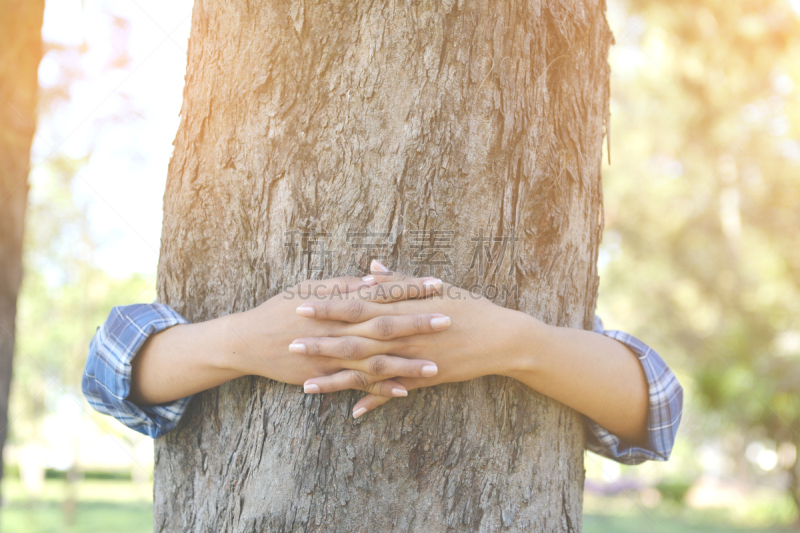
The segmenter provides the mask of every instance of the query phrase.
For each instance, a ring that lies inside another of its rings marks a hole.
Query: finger
[[[425,360],[413,359],[409,359],[382,354],[368,357],[359,361],[355,369],[365,372],[377,378],[372,381],[376,381],[390,377],[403,377],[414,378],[435,376],[438,372],[438,367],[434,362]]]
[[[405,396],[405,387],[401,384],[388,378],[396,376],[413,378],[418,377],[429,377],[435,375],[438,371],[436,364],[431,361],[418,360],[384,355],[375,355],[362,360],[356,368],[344,370],[330,376],[322,376],[306,380],[304,384],[305,392],[318,393],[324,393],[352,389],[363,390],[383,395],[396,396]],[[380,380],[391,381],[392,387],[382,384],[380,389],[370,389],[371,385],[382,381]],[[400,389],[403,393],[395,393],[394,388]]]
[[[310,280],[302,282],[295,287],[296,293],[301,297],[309,298],[351,293],[359,290],[368,288],[377,284],[375,279],[370,280],[363,278],[352,276],[342,276],[335,278],[331,278],[323,280]]]
[[[349,322],[351,323],[364,321],[381,315],[381,305],[376,303],[366,301],[358,299],[343,301],[339,300],[333,301],[327,301],[309,302],[301,304],[296,310],[297,314],[309,318],[314,318],[320,320],[331,320]]]
[[[389,279],[371,287],[362,288],[355,291],[359,298],[369,301],[383,304],[405,300],[424,298],[440,294],[442,289],[442,280],[430,277],[424,278],[416,278],[404,277],[401,279]]]
[[[385,353],[386,349],[385,343],[376,340],[353,336],[344,336],[340,337],[313,337],[296,339],[288,346],[291,353],[330,357],[347,360],[354,360],[363,359],[370,356]]]
[[[379,275],[383,276],[390,275],[396,275],[405,277],[405,274],[397,272],[392,272],[386,265],[375,259],[370,262],[370,273],[374,275]]]
[[[437,292],[441,292],[441,281],[437,278],[433,277],[415,278],[398,271],[392,271],[380,262],[376,260],[372,260],[370,267],[370,276],[362,278],[364,280],[375,281],[380,284],[397,281],[403,281],[420,280],[425,284],[429,285],[433,289],[433,293],[426,291],[425,297],[431,295]],[[410,295],[407,299],[413,299]]]
[[[391,400],[391,397],[375,395],[376,394],[368,394],[362,398],[354,405],[352,413],[354,418],[358,418],[368,412],[375,409]]]
[[[363,322],[378,317],[386,315],[392,315],[409,314],[401,309],[392,306],[356,298],[357,299],[341,300],[311,301],[303,303],[296,308],[296,313],[301,316],[321,320],[328,320],[355,323]]]
[[[348,293],[338,292],[342,299],[334,299],[330,298],[320,302],[305,302],[297,308],[298,314],[309,318],[345,320],[350,321],[361,321],[360,313],[364,310],[357,302],[385,304],[405,300],[409,300],[434,296],[441,293],[442,287],[442,281],[437,278],[407,278],[400,280],[394,280],[370,286],[360,287]],[[335,309],[356,309],[354,320],[351,310],[344,314],[345,318],[336,318],[325,314],[327,309],[326,304]],[[320,296],[320,292],[314,292],[306,295],[306,300],[315,295]],[[377,309],[372,306],[373,313],[377,313]],[[331,296],[336,295],[332,291]]]
[[[408,393],[400,383],[391,379],[385,379],[357,370],[344,370],[332,375],[308,380],[304,383],[304,392],[311,394],[336,392],[351,389],[361,390],[382,396],[395,397],[405,397]]]
[[[358,401],[353,408],[353,417],[357,418],[370,411],[388,402],[393,397],[383,394],[376,394],[372,393],[365,396]],[[431,380],[430,378],[410,377],[400,377],[395,380],[405,391],[411,391],[421,387],[430,386],[436,384],[436,380]]]
[[[412,277],[400,272],[391,270],[380,262],[376,260],[372,260],[370,267],[370,274],[361,279],[367,280],[370,276],[378,282],[393,281],[400,281],[410,279]]]
[[[351,325],[343,326],[340,334],[364,337],[379,340],[386,340],[420,334],[433,333],[446,329],[450,326],[451,322],[450,318],[440,313],[431,313],[427,314],[405,315],[384,315]]]

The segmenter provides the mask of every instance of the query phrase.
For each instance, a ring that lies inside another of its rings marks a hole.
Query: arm
[[[589,331],[547,325],[525,314],[519,313],[520,329],[510,356],[514,377],[531,388],[578,411],[630,444],[643,445],[647,444],[647,423],[649,403],[648,384],[642,367],[635,354],[623,344],[608,337]]]
[[[587,418],[587,426],[590,432],[587,436],[587,448],[597,453],[626,464],[637,464],[647,460],[668,460],[671,453],[682,415],[683,390],[675,375],[657,352],[638,339],[622,331],[606,330],[600,319],[596,316],[594,331],[622,343],[635,354],[645,374],[648,385],[649,405],[647,421],[647,442],[641,446],[635,446],[625,442],[592,420]]]
[[[187,397],[245,375],[244,370],[230,363],[242,349],[242,340],[236,333],[238,316],[228,316],[199,323],[177,325],[148,338],[131,362],[132,367],[130,393],[127,399],[139,405],[160,404]]]
[[[406,381],[399,379],[408,389],[448,382],[462,381],[488,375],[503,375],[515,378],[533,389],[577,410],[627,440],[638,442],[645,440],[648,405],[647,381],[635,355],[621,343],[602,335],[578,329],[550,326],[524,313],[505,309],[482,299],[480,301],[456,300],[452,302],[435,300],[412,302],[415,310],[442,305],[454,323],[448,334],[439,334],[412,344],[375,347],[400,356],[412,356],[417,353],[430,358],[439,365],[440,371],[435,378]],[[324,377],[309,381],[318,384],[326,385],[331,378]],[[371,409],[377,406],[367,399],[368,405],[356,405]],[[311,345],[318,341],[302,339]],[[322,392],[329,392],[324,385]]]
[[[337,297],[352,303],[359,298],[374,298],[375,279],[338,278],[314,282],[307,282],[278,295],[253,310],[193,324],[164,304],[138,304],[114,308],[91,342],[82,385],[87,400],[97,411],[114,416],[131,428],[154,437],[162,435],[177,425],[192,395],[243,375],[258,375],[297,385],[312,377],[344,372],[355,379],[359,389],[376,392],[388,396],[403,396],[408,392],[391,377],[429,375],[436,365],[429,361],[404,359],[382,355],[344,361],[310,355],[302,357],[286,348],[293,338],[303,333],[349,335],[386,338],[378,321],[365,318],[352,324],[312,323],[293,312],[299,303]],[[448,326],[434,320],[441,316],[431,314],[423,316],[391,316],[388,325],[399,335],[434,332]],[[415,279],[404,285],[409,292],[399,298],[425,295],[424,280]]]
[[[302,358],[291,344],[296,337],[312,332],[338,335],[345,339],[355,335],[366,341],[383,336],[378,321],[354,320],[354,324],[345,323],[333,324],[305,320],[294,311],[306,301],[300,287],[277,295],[254,309],[195,324],[179,325],[150,338],[132,361],[132,379],[130,400],[140,404],[154,404],[170,401],[197,393],[245,375],[256,375],[291,384],[300,385],[310,378],[345,371],[359,378],[356,388],[386,393],[389,397],[406,395],[407,391],[395,381],[384,379],[396,376],[423,376],[422,367],[434,364],[425,360],[410,360],[376,354],[370,358],[341,360],[307,354]],[[339,278],[325,282],[306,283],[308,287],[324,288],[317,298],[309,300],[319,302],[332,295],[336,286],[353,295],[348,299],[336,297],[338,301],[353,303],[356,298],[371,299],[381,288],[372,279],[370,284],[356,278]],[[443,328],[435,321],[436,313],[427,313],[415,317],[399,316],[391,317],[396,335],[414,333],[430,333]],[[417,295],[421,294],[423,279],[409,279],[404,289],[418,287]],[[384,364],[375,372],[374,363],[378,361]],[[416,318],[422,319],[420,327],[416,327]]]
[[[432,378],[397,379],[408,389],[448,382],[456,382],[494,374],[512,377],[584,414],[593,433],[589,445],[618,460],[637,462],[646,459],[667,459],[680,418],[682,391],[674,376],[655,353],[642,344],[644,350],[637,351],[633,344],[618,341],[625,335],[618,332],[593,332],[547,325],[524,313],[506,309],[451,286],[445,286],[443,297],[390,304],[393,309],[387,312],[420,312],[425,309],[435,309],[451,317],[453,326],[445,331],[423,338],[401,339],[373,347],[383,352],[408,357],[427,357],[437,363],[440,371]],[[354,416],[358,416],[386,402],[389,398],[367,395],[354,406]],[[324,392],[338,390],[328,377],[309,379]],[[335,303],[326,304],[325,317],[336,318],[339,312]],[[305,343],[317,347],[318,339],[300,339]]]
[[[683,390],[674,374],[655,351],[634,337],[624,332],[605,330],[597,317],[593,332],[548,326],[550,341],[538,357],[523,356],[521,380],[533,388],[560,401],[584,414],[589,432],[587,436],[587,447],[596,453],[626,464],[637,464],[647,460],[667,460],[670,455],[682,414]]]
[[[165,405],[141,406],[126,399],[130,393],[131,373],[131,362],[137,352],[150,336],[179,324],[188,323],[186,319],[165,304],[137,304],[113,308],[105,322],[98,329],[90,344],[88,356],[82,380],[82,390],[89,404],[97,411],[115,417],[126,426],[155,438],[173,429],[181,418],[189,402],[189,398],[183,398]]]

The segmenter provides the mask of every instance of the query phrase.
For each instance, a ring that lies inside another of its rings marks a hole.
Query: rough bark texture
[[[27,179],[32,141],[35,130],[38,87],[38,68],[42,53],[41,31],[44,7],[44,0],[0,0],[0,479],[3,473],[2,452],[8,430],[8,404],[13,358],[17,298],[22,278],[22,245],[24,220],[28,189]]]
[[[600,161],[608,99],[610,33],[603,0],[525,1],[330,1],[270,2],[197,0],[194,10],[182,117],[168,176],[158,285],[159,297],[194,322],[246,310],[301,279],[353,273],[354,231],[393,234],[384,255],[392,267],[407,272],[419,271],[421,254],[436,251],[440,277],[457,285],[502,287],[494,301],[529,313],[551,324],[591,328],[597,287],[596,256],[602,225]],[[306,397],[299,388],[259,378],[244,378],[197,396],[179,428],[156,442],[155,531],[577,531],[581,529],[584,435],[580,415],[508,378],[489,378],[419,390],[354,422],[350,415],[357,393]],[[513,251],[490,269],[473,258],[479,235],[514,237]],[[299,252],[313,237],[290,248],[291,231],[323,233],[327,253],[311,257]],[[452,231],[445,248],[421,244],[419,231]]]

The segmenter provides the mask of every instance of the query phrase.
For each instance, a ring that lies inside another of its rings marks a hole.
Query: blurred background
[[[600,258],[601,285],[598,312],[608,327],[626,330],[656,348],[674,369],[686,391],[684,416],[671,461],[627,467],[587,453],[584,532],[785,531],[797,529],[800,494],[800,297],[800,0],[608,0],[608,19],[617,41],[609,56],[612,69],[610,159],[603,168],[606,227]],[[91,410],[79,391],[89,340],[114,305],[153,301],[167,165],[179,119],[192,1],[188,0],[102,3],[92,0],[62,0],[46,2],[38,130],[32,152],[24,260],[26,269],[17,314],[18,333],[11,396],[0,524],[5,532],[152,531],[152,441]]]

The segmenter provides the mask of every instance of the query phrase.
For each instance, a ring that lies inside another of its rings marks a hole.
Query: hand
[[[403,336],[433,333],[449,327],[449,319],[440,313],[426,312],[407,315],[383,316],[373,311],[384,302],[394,302],[410,298],[430,296],[441,286],[441,281],[428,278],[413,278],[384,275],[379,282],[372,275],[361,279],[348,277],[317,281],[306,281],[272,298],[253,310],[229,317],[231,327],[240,339],[237,358],[229,364],[245,374],[255,374],[291,384],[302,384],[312,378],[330,376],[338,391],[351,388],[388,396],[407,396],[407,389],[391,377],[421,377],[435,375],[438,369],[432,361],[391,356],[372,349],[363,352],[362,347]],[[335,320],[307,320],[316,305],[335,303],[340,305],[341,317]],[[320,350],[325,340],[308,348],[295,338],[310,336],[335,341],[337,346]],[[312,384],[305,387],[306,392],[316,392]],[[338,357],[325,356],[321,352],[336,353]]]
[[[438,314],[449,317],[453,325],[445,330],[429,335],[396,335],[391,339],[345,341],[341,338],[319,337],[303,337],[294,341],[305,345],[308,353],[345,361],[355,352],[360,357],[368,357],[374,354],[387,354],[414,359],[425,358],[435,363],[440,371],[434,376],[404,376],[394,380],[406,390],[443,383],[464,381],[487,375],[515,375],[519,364],[517,358],[521,351],[517,344],[519,328],[530,328],[531,317],[519,312],[503,308],[480,296],[447,284],[442,284],[441,290],[428,298],[384,303],[364,302],[362,312],[370,317],[400,315],[416,316]],[[337,301],[320,301],[307,304],[315,321],[342,321],[349,311],[348,304]],[[322,376],[307,380],[304,387],[307,392],[331,392],[348,388],[346,381],[336,376]],[[354,416],[358,417],[390,400],[390,395],[372,394],[361,399],[353,409]],[[382,286],[392,286],[390,279],[405,283],[412,279],[398,273],[372,273]]]

